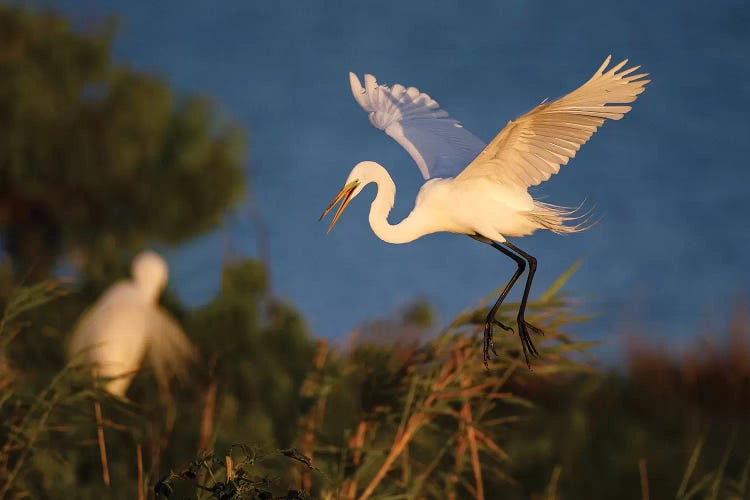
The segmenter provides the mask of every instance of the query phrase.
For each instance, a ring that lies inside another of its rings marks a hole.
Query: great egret
[[[540,202],[529,195],[528,188],[546,180],[568,162],[606,119],[618,120],[632,108],[623,104],[633,102],[644,89],[647,73],[633,74],[640,66],[624,69],[627,59],[608,69],[611,59],[609,55],[591,78],[577,89],[553,102],[543,102],[531,111],[508,123],[488,145],[466,130],[428,95],[413,87],[378,85],[374,76],[366,74],[364,88],[355,74],[350,73],[351,88],[355,99],[368,114],[371,124],[396,140],[412,156],[426,181],[418,193],[414,209],[404,220],[395,225],[388,224],[387,217],[394,204],[396,187],[387,171],[376,162],[362,161],[354,167],[341,190],[321,216],[321,220],[341,201],[328,230],[332,229],[346,207],[369,183],[375,183],[378,189],[369,214],[369,224],[378,237],[389,243],[406,243],[433,232],[449,232],[468,235],[495,248],[515,261],[518,267],[487,316],[484,329],[483,359],[486,367],[490,350],[496,355],[493,340],[493,325],[513,333],[513,329],[494,319],[497,310],[528,264],[529,271],[517,317],[518,331],[527,365],[529,353],[539,356],[528,332],[544,333],[524,320],[525,308],[537,264],[536,259],[509,242],[505,238],[527,236],[539,228],[558,233],[574,233],[587,228],[580,224],[566,226],[566,222],[580,219],[575,210]]]
[[[165,389],[171,376],[184,375],[186,363],[194,356],[194,348],[175,320],[158,306],[158,299],[167,282],[169,270],[166,263],[156,252],[144,251],[136,256],[132,263],[132,280],[124,280],[113,284],[81,318],[75,329],[69,348],[69,357],[76,361],[84,361],[90,363],[97,377],[106,378],[105,389],[114,396],[123,397],[147,353],[161,390]]]

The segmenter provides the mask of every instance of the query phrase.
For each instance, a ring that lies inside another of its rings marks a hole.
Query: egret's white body
[[[132,279],[114,283],[81,318],[76,326],[69,348],[69,355],[73,361],[90,363],[97,377],[108,379],[104,388],[110,393],[119,397],[123,397],[147,353],[160,386],[165,387],[171,376],[183,374],[186,362],[193,356],[193,347],[175,320],[158,306],[158,299],[167,282],[168,270],[166,263],[157,253],[146,251],[137,255],[132,264]]]
[[[536,201],[528,192],[528,188],[547,180],[572,158],[580,148],[607,119],[619,120],[632,108],[625,104],[634,102],[649,81],[644,79],[647,73],[633,74],[639,67],[623,68],[627,60],[608,69],[611,57],[607,58],[591,78],[576,90],[553,102],[544,102],[526,114],[508,123],[488,145],[484,143],[453,119],[428,95],[413,87],[379,85],[373,75],[365,75],[364,88],[356,75],[349,73],[354,98],[368,114],[370,122],[398,142],[412,157],[426,181],[420,190],[413,211],[400,223],[391,226],[387,219],[395,199],[395,184],[386,170],[376,162],[366,161],[357,164],[348,177],[343,188],[325,211],[323,217],[341,200],[329,230],[333,227],[347,205],[368,183],[376,183],[378,190],[369,215],[370,226],[378,237],[389,243],[407,243],[427,234],[441,231],[469,235],[492,246],[515,259],[519,268],[487,318],[485,353],[492,347],[491,328],[497,308],[525,266],[523,259],[531,266],[518,319],[519,332],[524,339],[524,348],[535,352],[526,332],[528,325],[523,319],[528,290],[536,264],[535,259],[508,242],[505,238],[526,236],[541,228],[558,233],[571,233],[586,229],[580,224],[565,224],[580,218],[572,210]],[[498,243],[502,243],[521,256],[513,255]]]
[[[369,220],[372,229],[379,238],[389,243],[397,244],[410,242],[424,235],[436,232],[448,232],[471,235],[480,235],[495,241],[505,241],[505,236],[524,236],[530,234],[540,226],[535,219],[535,202],[529,194],[502,185],[493,186],[474,178],[463,182],[452,179],[430,179],[421,187],[413,210],[400,224],[392,225],[386,220],[395,200],[395,185],[386,170],[377,163],[366,161],[359,164],[350,177],[361,180],[362,186],[368,180],[378,186],[377,195],[372,205]]]

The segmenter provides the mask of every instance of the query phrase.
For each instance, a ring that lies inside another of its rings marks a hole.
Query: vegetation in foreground
[[[459,316],[447,331],[426,340],[430,317],[423,303],[407,309],[398,317],[364,326],[361,339],[335,349],[320,340],[315,345],[294,313],[261,307],[260,280],[262,266],[248,261],[226,268],[226,287],[212,304],[183,316],[193,338],[199,342],[206,370],[175,391],[172,401],[161,400],[148,372],[138,375],[130,403],[108,398],[75,370],[47,368],[47,384],[33,385],[43,378],[38,368],[29,376],[6,358],[0,397],[3,421],[0,498],[127,498],[153,496],[181,498],[641,498],[748,498],[750,437],[747,433],[749,383],[745,323],[738,314],[725,348],[702,348],[678,360],[645,346],[632,350],[626,372],[603,372],[570,357],[589,346],[571,341],[562,331],[577,321],[563,295],[553,289],[533,304],[534,319],[549,333],[540,343],[542,357],[530,373],[520,359],[516,337],[498,339],[499,357],[486,372],[479,358],[482,307]],[[16,290],[5,309],[2,334],[4,350],[21,336],[35,334],[34,323],[75,295],[50,282]],[[110,487],[104,485],[93,402],[102,403]],[[367,342],[377,334],[389,340]]]

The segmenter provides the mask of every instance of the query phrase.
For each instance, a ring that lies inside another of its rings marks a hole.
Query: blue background
[[[747,297],[750,267],[747,213],[750,141],[750,9],[747,2],[722,0],[713,2],[593,1],[374,2],[206,1],[113,2],[70,0],[36,3],[60,9],[84,29],[114,14],[122,20],[114,46],[117,61],[162,75],[180,92],[212,94],[227,114],[249,128],[252,199],[227,219],[224,229],[167,252],[175,289],[189,304],[198,305],[216,293],[222,259],[228,246],[233,254],[254,255],[266,246],[270,255],[273,292],[299,307],[315,334],[336,339],[364,320],[388,314],[418,296],[434,303],[442,323],[504,283],[515,268],[512,261],[466,237],[444,234],[428,236],[410,245],[388,245],[375,238],[366,222],[372,188],[355,200],[330,236],[316,220],[358,160],[375,160],[387,167],[399,187],[391,223],[408,214],[422,180],[410,157],[397,144],[371,126],[349,92],[348,71],[374,73],[382,83],[413,85],[427,92],[467,128],[487,142],[509,121],[546,98],[556,98],[583,83],[609,54],[642,66],[654,79],[623,121],[607,123],[568,166],[534,192],[560,205],[595,204],[601,223],[586,233],[564,237],[541,233],[515,242],[540,260],[538,279],[531,293],[539,293],[578,258],[585,257],[584,265],[568,284],[582,310],[599,313],[596,319],[574,331],[585,337],[606,340],[605,357],[619,348],[618,336],[624,332],[641,334],[659,343],[681,342],[725,321],[733,303]]]

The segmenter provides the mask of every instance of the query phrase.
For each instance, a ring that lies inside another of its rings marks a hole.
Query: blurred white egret
[[[74,332],[69,349],[71,359],[90,363],[97,377],[108,378],[104,388],[114,396],[123,397],[147,353],[161,390],[165,390],[171,377],[184,375],[186,364],[194,355],[193,347],[175,320],[158,306],[158,299],[167,282],[169,270],[166,263],[156,252],[144,251],[136,256],[132,264],[132,280],[124,280],[113,284],[81,318]]]
[[[355,99],[367,113],[371,123],[397,141],[413,158],[427,182],[420,188],[413,211],[397,225],[388,224],[387,217],[394,204],[396,187],[387,171],[376,162],[364,161],[357,164],[348,177],[343,188],[324,212],[321,219],[341,200],[329,228],[330,232],[347,205],[368,184],[374,182],[378,189],[369,214],[370,227],[378,237],[389,243],[407,243],[427,234],[443,231],[468,235],[492,246],[514,260],[518,267],[486,318],[483,351],[485,366],[493,349],[493,325],[512,331],[494,318],[497,310],[525,268],[525,260],[530,266],[517,318],[518,331],[527,364],[529,354],[538,355],[528,331],[543,333],[524,319],[525,308],[536,267],[535,259],[505,239],[526,236],[540,228],[559,233],[571,233],[587,229],[582,224],[566,225],[569,221],[581,219],[573,210],[540,202],[529,196],[528,189],[546,180],[568,162],[606,119],[618,120],[632,108],[623,104],[633,102],[644,89],[647,73],[633,74],[639,66],[623,69],[627,59],[608,69],[611,57],[607,58],[591,78],[577,89],[554,102],[544,102],[526,114],[508,123],[488,145],[466,130],[428,95],[413,87],[379,85],[373,75],[366,75],[364,88],[356,76],[350,72],[351,87]]]

